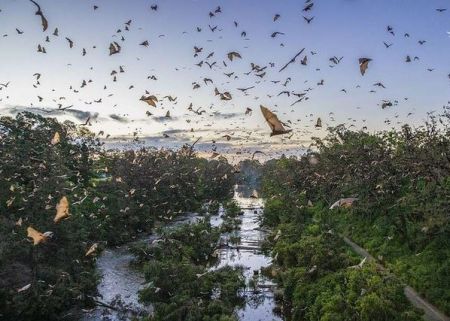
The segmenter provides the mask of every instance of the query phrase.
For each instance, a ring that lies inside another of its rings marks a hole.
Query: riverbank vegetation
[[[403,282],[412,286],[446,313],[450,313],[450,280],[448,272],[450,265],[450,228],[448,215],[450,207],[450,118],[448,112],[440,117],[432,117],[424,126],[414,129],[406,125],[400,130],[373,134],[351,131],[342,126],[330,129],[327,138],[314,140],[315,150],[300,159],[284,158],[267,162],[264,167],[262,188],[266,203],[264,222],[273,229],[272,244],[277,268],[273,271],[283,288],[284,312],[294,320],[418,320],[418,315],[407,302],[403,294]],[[375,264],[366,262],[357,267],[359,260],[341,240],[340,234],[344,234],[370,251],[392,274],[381,272]],[[330,210],[330,206],[337,200],[350,197],[358,199],[352,203]]]
[[[242,269],[228,266],[217,269],[211,267],[217,261],[220,233],[220,229],[212,226],[207,220],[202,220],[193,224],[185,224],[179,227],[170,228],[162,233],[160,237],[149,245],[135,251],[148,283],[145,289],[141,291],[140,296],[142,301],[153,305],[155,312],[148,320],[177,320],[206,321],[213,320],[222,321],[235,320],[235,308],[245,303],[241,292],[245,287],[245,280]]]
[[[246,286],[242,269],[228,267],[213,269],[222,233],[231,233],[240,223],[240,209],[232,200],[236,169],[223,158],[208,160],[201,158],[187,145],[177,151],[146,149],[119,151],[105,151],[100,136],[70,122],[61,122],[24,112],[15,118],[0,117],[0,318],[8,320],[77,320],[82,308],[93,307],[99,276],[95,268],[95,257],[106,247],[133,242],[158,227],[160,237],[150,244],[136,245],[132,250],[136,257],[135,265],[143,271],[147,283],[139,295],[143,303],[152,303],[156,311],[151,320],[235,320],[235,310],[245,302],[241,292]],[[403,293],[403,284],[408,283],[446,313],[450,313],[449,245],[450,173],[450,117],[447,113],[415,129],[405,126],[400,130],[372,134],[352,131],[342,126],[330,129],[328,136],[314,141],[314,150],[300,158],[281,158],[262,165],[255,161],[243,161],[238,179],[255,189],[261,180],[261,189],[266,203],[262,222],[273,231],[266,246],[274,255],[274,267],[268,273],[279,282],[281,292],[277,296],[284,316],[289,320],[420,320],[420,312],[411,307]],[[376,263],[362,260],[342,241],[344,234],[370,251],[385,269]],[[199,212],[206,217],[203,221],[169,230],[163,228],[186,212]],[[208,222],[209,214],[218,212],[221,203],[225,208],[222,227],[214,227]],[[330,205],[343,198],[350,198],[334,206]]]
[[[208,160],[198,157],[189,145],[177,151],[145,149],[125,151],[104,151],[99,136],[82,127],[69,122],[61,123],[51,118],[46,118],[29,113],[22,113],[15,118],[0,117],[0,318],[7,320],[54,320],[75,319],[81,307],[92,307],[99,277],[95,269],[95,257],[103,248],[128,242],[151,230],[156,222],[168,222],[185,212],[199,210],[203,204],[213,200],[218,203],[232,198],[234,184],[233,167],[223,158]]]

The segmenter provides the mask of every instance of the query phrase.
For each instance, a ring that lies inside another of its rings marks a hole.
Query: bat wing
[[[359,59],[360,69],[361,75],[364,75],[368,67],[369,61],[370,63],[371,59],[365,58],[361,58]]]
[[[41,21],[43,29],[43,31],[46,31],[48,27],[48,22],[44,15],[41,12],[40,17],[41,15]]]
[[[48,22],[46,18],[43,14],[41,10],[40,5],[36,2],[32,0],[29,1],[31,2],[36,6],[37,10],[35,14],[40,16],[41,18],[41,22],[43,29],[43,31],[46,31],[48,27]]]
[[[55,132],[54,136],[51,141],[51,144],[54,145],[58,144],[60,141],[60,134],[57,132]]]
[[[263,115],[272,130],[272,133],[283,133],[287,132],[283,125],[279,120],[278,117],[267,108],[261,105],[260,107]]]
[[[69,202],[66,196],[63,196],[59,202],[56,207],[57,212],[54,218],[54,222],[57,223],[63,219],[69,216]]]
[[[88,256],[92,254],[97,250],[98,246],[97,242],[96,244],[95,242],[88,250],[85,254],[85,256]]]
[[[27,236],[33,239],[33,244],[36,245],[37,245],[42,242],[45,242],[46,238],[45,235],[31,227],[28,227],[27,230]]]

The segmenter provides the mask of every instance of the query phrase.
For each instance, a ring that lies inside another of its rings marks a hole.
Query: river
[[[260,227],[260,219],[263,212],[263,199],[249,197],[249,190],[241,186],[236,186],[234,198],[242,209],[241,222],[238,230],[222,234],[222,239],[226,241],[231,235],[241,237],[238,243],[220,249],[218,265],[213,268],[217,268],[227,265],[239,265],[244,267],[244,274],[247,280],[253,280],[257,285],[257,289],[245,289],[246,302],[244,307],[236,311],[240,321],[279,321],[283,320],[272,312],[275,306],[273,292],[274,284],[262,275],[261,268],[271,265],[271,258],[262,253],[261,246],[266,234]],[[133,256],[129,251],[127,246],[106,249],[97,260],[97,268],[103,277],[98,287],[99,301],[111,305],[125,307],[129,312],[123,313],[107,308],[99,307],[84,314],[83,321],[115,321],[128,320],[136,313],[147,314],[151,312],[151,306],[143,306],[138,299],[138,291],[144,287],[145,283],[143,275],[130,266]],[[194,214],[186,214],[169,225],[175,226],[193,222],[199,217]],[[219,215],[211,216],[211,225],[219,226],[222,222],[220,210]],[[150,240],[155,239],[156,235],[150,235],[145,239]]]

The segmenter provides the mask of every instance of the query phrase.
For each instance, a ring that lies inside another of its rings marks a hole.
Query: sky
[[[37,0],[48,21],[48,30],[43,32],[35,6],[27,0],[1,0],[0,7],[0,83],[9,83],[7,88],[0,86],[0,116],[27,110],[81,123],[91,116],[91,131],[109,133],[116,143],[135,134],[148,144],[160,146],[192,141],[200,137],[206,152],[212,148],[286,151],[308,146],[313,136],[323,136],[327,127],[343,123],[372,131],[387,129],[406,123],[418,126],[426,119],[427,112],[440,110],[450,99],[450,3],[446,0],[312,0],[312,10],[304,13],[305,1],[233,0],[222,1],[200,0],[85,0]],[[290,123],[293,134],[270,137],[270,129],[258,108],[262,104],[277,114],[281,121]],[[155,109],[138,99],[147,92],[158,97],[160,101]],[[360,73],[358,61],[362,57],[372,58],[364,77]],[[251,62],[267,69],[262,78],[251,72]],[[214,94],[214,89],[231,92],[232,100],[224,101]],[[108,48],[113,40],[120,44],[122,52],[110,56]],[[303,48],[305,52],[283,71],[278,70]],[[292,93],[306,93],[307,100],[291,106],[297,99]],[[207,112],[200,116],[187,109],[190,104]],[[233,51],[240,53],[242,59],[228,60],[227,53]],[[394,106],[381,109],[382,100],[397,101]],[[314,124],[319,116],[323,122],[323,128],[315,129]],[[334,56],[344,58],[335,66],[329,59]],[[116,74],[117,80],[113,81],[112,70],[119,72],[120,65],[125,72]],[[45,47],[47,54],[37,53],[38,44]],[[245,95],[236,88],[252,87]],[[194,46],[204,49],[194,58]],[[57,110],[59,105],[72,107],[64,111]],[[219,5],[222,12],[209,16]],[[214,83],[204,84],[203,78],[211,78]],[[315,17],[309,25],[303,17]],[[393,28],[394,36],[386,30],[389,24]],[[38,86],[34,73],[41,73]],[[66,36],[75,43],[70,49]],[[150,43],[147,48],[139,44],[146,40]],[[307,66],[299,62],[307,55]],[[165,96],[178,97],[171,103]],[[246,108],[252,108],[252,114],[245,115]],[[193,90],[193,83],[198,83],[202,87]],[[211,69],[205,64],[217,61]],[[407,54],[414,61],[405,63]],[[386,88],[373,85],[380,81]],[[130,20],[130,26],[125,31],[125,23]],[[52,35],[56,27],[60,36]],[[271,38],[273,32],[284,33]],[[218,27],[213,33],[208,26]],[[84,79],[88,84],[80,89]],[[438,13],[437,8],[449,9]],[[292,95],[279,94],[286,90]],[[147,79],[154,74],[157,80]],[[387,49],[383,43],[393,44]],[[195,64],[205,61],[200,68]],[[222,135],[231,135],[229,141]],[[229,78],[223,73],[233,73]],[[171,118],[165,117],[168,110]],[[150,10],[156,4],[157,10]]]

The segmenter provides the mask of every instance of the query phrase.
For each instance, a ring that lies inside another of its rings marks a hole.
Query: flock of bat
[[[238,51],[231,51],[226,54],[226,58],[222,62],[213,60],[215,52],[211,52],[206,55],[203,47],[196,45],[193,49],[194,58],[202,59],[194,65],[200,68],[208,67],[208,71],[217,71],[228,67],[233,61],[244,58]],[[243,75],[239,75],[233,71],[222,73],[231,81],[243,76],[256,76],[255,85],[244,88],[236,88],[236,90],[248,96],[251,90],[258,86],[261,82],[267,82],[268,68],[276,68],[275,63],[271,62],[263,66],[250,62],[251,70]],[[273,111],[261,105],[260,109],[271,130],[271,136],[292,133],[291,121],[282,122]],[[285,95],[289,97],[294,97],[293,106],[309,99],[308,93],[316,88],[310,88],[299,92],[286,89],[292,80],[289,76],[284,82],[277,80],[269,80],[272,84],[283,87],[278,96]],[[130,31],[133,21],[128,19],[115,35],[119,40],[111,42],[109,46],[109,55],[120,55],[126,40],[124,33]],[[146,90],[139,99],[150,107],[157,108],[162,101],[166,100],[170,103],[177,104],[177,98],[170,95],[162,97]],[[308,51],[304,48],[278,70],[282,72],[294,64],[308,65],[310,57],[314,56],[318,52]],[[306,0],[301,9],[302,16],[307,26],[313,23],[315,18],[312,14],[315,8],[314,0]],[[35,15],[39,18],[43,33],[49,29],[49,23],[44,11],[36,1],[29,0],[35,8]],[[214,19],[222,13],[222,7],[218,6],[208,13],[211,22],[207,25],[210,33],[218,33],[222,31],[218,25],[214,25]],[[216,85],[212,94],[224,102],[233,100],[233,92],[226,90],[221,90]],[[361,75],[364,76],[373,60],[368,57],[360,57],[357,61]],[[202,82],[192,82],[193,92],[201,87],[215,84],[212,78],[204,77]],[[194,107],[192,103],[185,110],[193,115],[201,116],[209,111],[201,107]],[[52,99],[57,103],[59,111],[66,111],[75,105],[64,106],[65,95],[58,100]],[[70,85],[70,90],[76,94],[80,93],[80,89],[85,87],[94,81],[90,80],[83,80],[80,88]],[[332,56],[329,60],[329,68],[339,65],[344,57]],[[112,81],[116,83],[118,74],[125,72],[125,66],[119,66],[118,70],[111,70]],[[233,21],[233,25],[243,39],[248,39],[247,31],[237,29],[241,26],[238,21]],[[398,101],[383,100],[380,105],[382,109],[397,105]],[[40,84],[41,74],[36,72],[33,76],[36,82],[33,86],[37,89]],[[406,63],[419,60],[421,57],[408,55],[404,58]],[[37,48],[38,53],[46,54],[47,50],[44,44],[38,43]],[[286,34],[280,31],[276,31],[270,34],[271,39],[281,37]],[[386,27],[386,32],[392,36],[396,35],[394,28],[390,25]],[[75,41],[65,36],[70,49],[75,48]],[[323,127],[321,118],[316,118],[314,127],[319,128]],[[152,12],[156,12],[161,8],[155,3],[148,8]],[[277,13],[273,15],[273,23],[277,23],[283,17]],[[81,125],[87,126],[91,125],[92,118],[88,117]],[[51,34],[55,37],[59,37],[59,30],[56,26]],[[234,133],[230,133],[222,136],[227,141],[231,140]],[[149,47],[151,42],[144,40],[138,46]],[[436,13],[441,14],[446,13],[447,8],[437,8]],[[102,103],[102,97],[89,102],[85,104]],[[8,88],[10,81],[0,85],[0,90]],[[197,26],[194,30],[199,33],[204,31],[205,27]],[[386,88],[383,83],[378,82],[373,85],[379,88]],[[157,75],[149,75],[147,79],[158,81]],[[247,106],[244,115],[250,115],[253,110]],[[383,42],[386,49],[390,48],[394,43]],[[172,116],[168,110],[163,118],[170,119]],[[426,45],[426,40],[418,40],[419,46]],[[316,87],[324,86],[324,79],[318,82]],[[17,35],[21,35],[25,32],[16,27]],[[87,48],[82,48],[81,53],[84,57],[87,53]],[[148,117],[153,115],[151,109],[145,112]],[[46,97],[38,96],[38,101],[42,102]],[[93,5],[93,11],[100,9],[98,5]],[[48,34],[45,38],[45,42],[51,42]],[[409,38],[410,33],[404,33],[404,37]],[[333,113],[329,113],[333,122]],[[111,117],[113,119],[119,119],[119,116]],[[435,69],[429,68],[428,71],[432,72]],[[103,85],[105,91],[108,85]],[[133,84],[128,89],[134,89]],[[346,94],[346,89],[340,90]],[[163,137],[170,137],[165,133]],[[212,151],[217,152],[214,146]],[[270,99],[273,95],[267,95]],[[114,95],[109,93],[108,97]],[[282,42],[280,46],[285,46]],[[260,98],[255,96],[255,100]],[[286,138],[291,138],[292,134]]]

